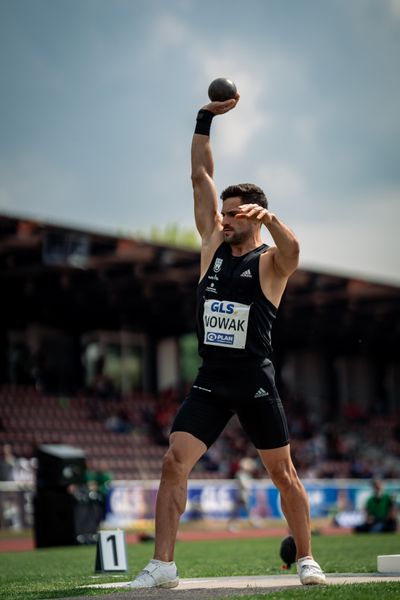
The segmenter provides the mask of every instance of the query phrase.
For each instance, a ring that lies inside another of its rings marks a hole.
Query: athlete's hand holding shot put
[[[220,211],[213,175],[214,166],[210,140],[210,131],[213,118],[229,112],[237,106],[240,97],[238,93],[235,98],[224,102],[210,102],[199,111],[191,148],[192,178],[196,227],[201,237],[200,278],[197,290],[197,332],[202,365],[188,395],[178,411],[172,426],[169,447],[164,457],[156,507],[156,533],[154,557],[130,585],[135,588],[160,587],[175,587],[180,582],[173,556],[180,517],[185,510],[187,495],[187,481],[192,468],[215,441],[234,414],[254,445],[274,484],[280,492],[282,508],[297,547],[297,567],[301,582],[306,585],[325,583],[325,575],[312,556],[308,498],[291,460],[288,429],[284,410],[275,383],[272,361],[271,330],[288,279],[298,266],[299,244],[293,232],[268,209],[268,201],[262,189],[255,185],[246,183],[229,186],[221,193],[222,206]],[[271,247],[264,244],[261,237],[261,227],[267,227],[274,243]]]

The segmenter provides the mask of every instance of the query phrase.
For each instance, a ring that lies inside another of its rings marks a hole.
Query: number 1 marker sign
[[[126,549],[125,532],[121,530],[111,530],[107,531],[99,531],[97,542],[95,572],[118,571],[127,571],[127,556]]]

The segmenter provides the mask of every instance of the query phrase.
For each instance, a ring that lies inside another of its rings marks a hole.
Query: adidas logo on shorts
[[[258,398],[262,397],[270,395],[268,394],[270,393],[266,391],[262,388],[259,388],[259,389],[254,396],[254,398]]]
[[[243,277],[252,278],[252,274],[250,270],[250,269],[245,270],[247,271],[242,272],[240,276]]]

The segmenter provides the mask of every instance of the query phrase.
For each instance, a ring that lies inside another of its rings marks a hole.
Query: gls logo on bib
[[[222,346],[228,345],[234,348],[245,348],[247,333],[250,306],[234,302],[213,300],[207,299],[204,304],[204,314],[203,319],[205,332],[204,339],[204,343],[209,345]]]
[[[211,311],[214,312],[222,313],[231,314],[234,312],[234,304],[232,303],[226,303],[222,301],[213,301],[211,305]]]

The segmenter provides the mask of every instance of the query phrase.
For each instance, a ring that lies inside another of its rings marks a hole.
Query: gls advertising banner
[[[312,518],[334,517],[338,512],[350,515],[362,509],[371,493],[370,481],[362,480],[304,480],[304,484],[309,497]],[[129,526],[134,522],[154,519],[156,496],[159,482],[117,482],[111,486],[107,510],[107,524],[117,527]],[[221,480],[219,481],[193,481],[189,483],[187,506],[182,521],[197,519],[228,519],[237,509],[237,488],[234,480]],[[255,519],[274,518],[283,518],[280,502],[280,494],[270,481],[256,481],[252,487],[250,497],[250,516]],[[385,485],[385,490],[400,501],[400,481],[392,480]]]

